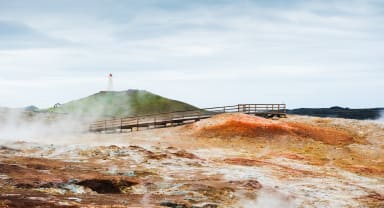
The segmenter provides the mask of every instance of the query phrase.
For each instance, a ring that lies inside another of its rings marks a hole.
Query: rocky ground
[[[0,141],[0,207],[206,207],[384,207],[384,125],[375,122],[298,116],[290,116],[286,119],[272,120],[241,114],[226,114],[179,127],[120,134],[89,134],[43,137],[32,140],[21,138],[17,141]]]

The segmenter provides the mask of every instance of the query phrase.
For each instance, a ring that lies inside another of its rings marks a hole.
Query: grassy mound
[[[91,116],[100,118],[107,117],[120,117],[141,115],[159,113],[176,111],[193,110],[197,109],[196,107],[179,101],[173,100],[142,90],[129,90],[125,91],[102,91],[93,95],[77,100],[72,101],[61,105],[55,108],[49,108],[50,112],[74,114],[85,116]]]

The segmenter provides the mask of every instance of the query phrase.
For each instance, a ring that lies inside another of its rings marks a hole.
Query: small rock
[[[81,202],[82,200],[82,199],[74,197],[69,197],[66,199],[78,202]]]
[[[161,202],[160,205],[163,206],[174,208],[188,208],[191,207],[184,204],[175,202],[165,201],[163,202]]]
[[[205,203],[196,204],[191,207],[194,208],[217,208],[218,206],[217,204],[213,203],[209,203],[203,202]]]
[[[135,171],[128,171],[128,172],[124,174],[124,176],[128,176],[131,177],[135,176]]]

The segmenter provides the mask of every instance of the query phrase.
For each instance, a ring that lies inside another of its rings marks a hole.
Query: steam
[[[78,134],[86,131],[88,127],[87,124],[86,119],[82,119],[75,115],[65,115],[53,113],[40,113],[17,110],[6,110],[0,112],[0,142],[9,141],[34,141],[51,140],[52,143],[57,139],[66,136]]]
[[[49,109],[45,112],[40,111],[36,112],[17,109],[0,108],[0,141],[30,141],[37,142],[50,140],[54,143],[58,139],[63,139],[63,136],[77,136],[82,133],[88,132],[89,128],[89,124],[97,120],[113,117],[117,115],[123,117],[130,114],[128,106],[124,106],[120,103],[130,103],[130,97],[128,96],[126,91],[120,92],[103,92],[103,91],[93,97],[72,102],[53,108]]]
[[[238,207],[247,208],[255,207],[260,208],[276,208],[281,207],[288,208],[295,207],[295,206],[291,198],[280,193],[276,191],[268,189],[269,188],[263,188],[258,192],[257,193],[257,198],[255,199],[250,199],[246,197],[242,196],[238,196],[240,200],[236,204]]]
[[[80,101],[76,103],[70,103],[58,107],[54,109],[54,112],[38,112],[26,111],[19,109],[0,108],[0,142],[9,141],[47,142],[53,143],[58,142],[58,139],[63,139],[68,136],[79,136],[79,135],[89,131],[89,124],[97,120],[110,117],[112,117],[107,115],[115,115],[118,109],[123,117],[123,113],[130,113],[126,106],[124,109],[120,109],[120,105],[116,104],[113,100],[120,100],[120,96],[128,101],[128,99],[125,93],[119,93],[112,98],[110,92],[104,92],[101,96],[95,97],[98,99],[90,99],[85,102]]]

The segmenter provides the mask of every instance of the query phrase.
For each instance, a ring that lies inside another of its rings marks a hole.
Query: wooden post
[[[122,119],[120,119],[120,133],[122,133]]]
[[[136,118],[136,125],[137,129],[135,130],[139,131],[139,118]]]

